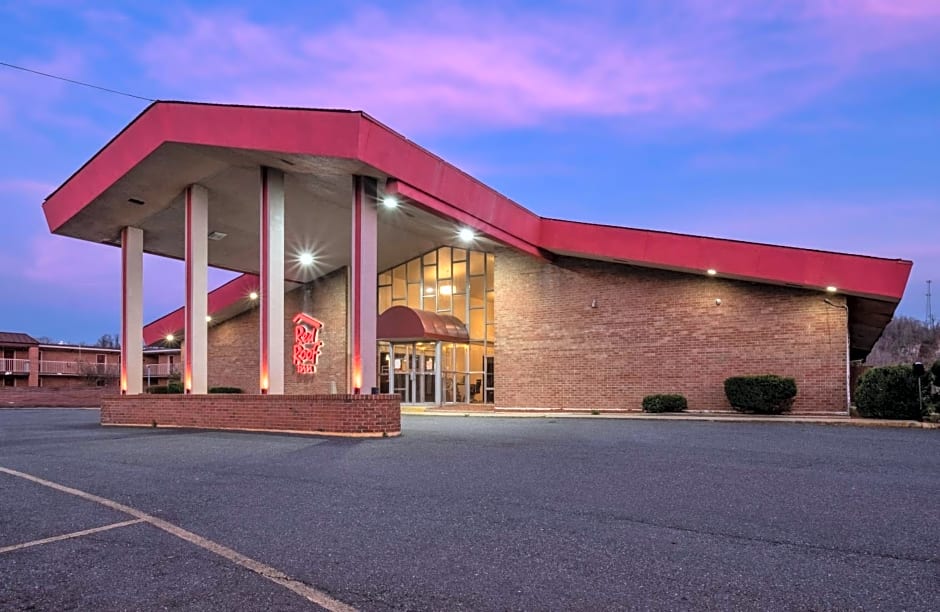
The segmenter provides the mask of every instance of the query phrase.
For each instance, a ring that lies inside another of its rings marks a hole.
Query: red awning
[[[402,341],[438,340],[464,343],[469,341],[469,335],[466,326],[454,316],[437,314],[429,311],[414,309],[404,306],[393,306],[382,313],[377,320],[377,340]]]

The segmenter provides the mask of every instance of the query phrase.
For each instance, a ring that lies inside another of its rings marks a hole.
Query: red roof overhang
[[[870,325],[878,334],[903,294],[912,266],[910,261],[887,259],[541,218],[361,112],[166,102],[152,104],[48,198],[42,207],[52,232],[69,233],[65,228],[90,203],[164,143],[180,143],[357,160],[388,176],[387,190],[421,207],[473,228],[502,243],[535,256],[550,257],[555,254],[615,261],[634,265],[699,273],[713,267],[724,277],[816,289],[832,285],[850,297],[880,302],[878,322]]]

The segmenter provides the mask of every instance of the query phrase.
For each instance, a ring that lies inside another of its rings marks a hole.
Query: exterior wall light
[[[475,233],[472,229],[468,228],[461,228],[458,233],[460,240],[464,242],[472,242],[476,237]]]
[[[706,273],[710,276],[714,276],[717,274],[717,270],[712,268],[711,268],[706,271]]]
[[[716,298],[715,301],[716,306],[720,306],[722,303],[722,302],[721,298]]]

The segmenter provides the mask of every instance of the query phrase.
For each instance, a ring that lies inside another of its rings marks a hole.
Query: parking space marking
[[[4,547],[0,547],[0,554],[6,553],[35,546],[76,538],[97,533],[144,522],[144,519],[136,519],[115,523],[103,526],[70,533],[32,541]]]
[[[107,507],[132,516],[146,523],[220,556],[294,592],[312,602],[332,612],[355,612],[355,608],[333,598],[327,594],[288,576],[279,570],[243,555],[234,550],[163,520],[126,505],[87,492],[50,481],[25,473],[0,466],[0,472],[27,480]]]

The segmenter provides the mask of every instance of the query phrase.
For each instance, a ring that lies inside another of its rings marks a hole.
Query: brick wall
[[[495,359],[496,407],[540,407],[556,409],[640,409],[642,397],[653,393],[681,393],[688,398],[690,410],[730,410],[723,389],[723,379],[735,375],[772,373],[796,378],[799,391],[793,412],[846,412],[846,310],[824,304],[825,294],[794,288],[779,287],[564,257],[550,264],[506,249],[497,252],[495,272],[497,337]],[[829,300],[843,305],[842,297],[831,296]]]
[[[103,397],[110,396],[117,397],[118,391],[116,387],[70,387],[66,388],[28,387],[24,386],[11,388],[0,387],[0,407],[99,407]]]
[[[105,397],[101,404],[101,421],[102,425],[167,426],[191,428],[290,431],[331,434],[369,436],[396,435],[400,433],[400,398],[396,395],[150,395]]]
[[[346,351],[347,303],[346,269],[342,269],[285,294],[285,393],[325,394],[330,392],[330,382],[335,380],[337,392],[346,391],[347,371]],[[239,387],[247,393],[258,393],[259,381],[259,316],[257,307],[208,329],[208,387],[219,386]],[[298,375],[291,364],[291,355],[293,340],[293,316],[302,310],[325,323],[320,334],[323,347],[316,374]]]

